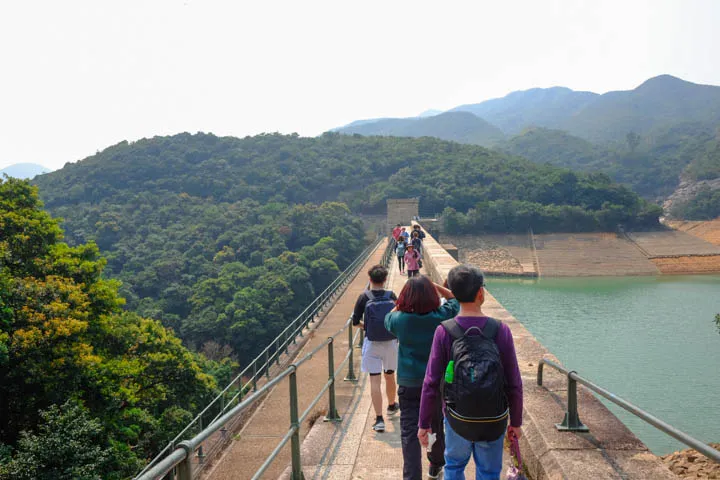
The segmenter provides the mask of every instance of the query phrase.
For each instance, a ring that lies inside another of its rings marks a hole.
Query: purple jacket
[[[426,429],[430,428],[433,412],[437,411],[436,402],[440,401],[440,387],[447,365],[451,359],[452,338],[440,324],[435,332],[422,390],[419,421],[419,428]],[[510,412],[510,425],[519,428],[522,424],[523,396],[522,381],[517,361],[512,335],[508,326],[501,323],[495,341],[498,347],[505,375],[505,391],[508,399]],[[465,317],[459,316],[455,318],[459,325],[464,329],[476,326],[483,329],[487,321],[487,317]]]

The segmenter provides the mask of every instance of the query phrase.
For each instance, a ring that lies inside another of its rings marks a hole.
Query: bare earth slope
[[[690,234],[712,244],[720,246],[720,218],[709,221],[671,221],[667,222],[667,225],[674,229]]]

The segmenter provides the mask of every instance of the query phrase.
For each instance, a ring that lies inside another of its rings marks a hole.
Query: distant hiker
[[[400,417],[402,448],[404,465],[403,480],[420,480],[422,476],[422,450],[417,436],[422,386],[435,330],[441,322],[456,316],[459,310],[459,304],[450,290],[432,283],[428,277],[420,275],[408,280],[400,293],[395,310],[385,317],[386,328],[397,337],[399,342],[398,381],[398,391],[401,413]],[[433,418],[432,431],[437,433],[437,439],[427,456],[430,463],[429,478],[437,478],[444,464],[444,444],[442,424],[442,414],[438,403],[438,412]],[[448,301],[441,305],[441,297]]]
[[[406,265],[408,277],[412,277],[419,274],[420,265],[419,267],[420,255],[415,249],[413,243],[406,244],[406,251],[404,256],[404,260]]]
[[[511,331],[506,325],[484,314],[481,307],[485,299],[483,274],[478,268],[460,264],[448,273],[448,284],[460,305],[459,315],[436,328],[422,392],[418,436],[421,443],[426,446],[440,398],[438,390],[443,382],[442,403],[444,414],[445,442],[445,480],[465,479],[464,470],[472,455],[476,464],[476,479],[498,479],[502,468],[503,441],[509,416],[510,420],[509,434],[521,437],[523,390]]]
[[[397,224],[395,228],[392,231],[392,236],[395,240],[396,242],[397,240],[398,242],[401,231],[401,225],[399,224]]]
[[[404,256],[406,252],[406,246],[405,239],[401,236],[397,243],[396,248],[396,256],[397,254],[399,268],[401,275],[405,273],[405,267]]]
[[[352,317],[353,326],[360,324],[360,320],[364,318],[365,341],[363,342],[361,368],[363,372],[369,372],[372,401],[376,416],[373,428],[376,432],[384,432],[385,426],[382,410],[381,372],[385,373],[386,396],[388,401],[387,413],[389,417],[399,412],[399,406],[396,400],[396,394],[397,388],[394,374],[397,369],[398,341],[386,328],[384,324],[385,316],[394,308],[397,297],[392,291],[385,290],[384,286],[389,272],[383,265],[375,265],[368,272],[370,283],[370,288],[361,294],[356,302]]]
[[[420,239],[423,240],[426,238],[426,234],[425,233],[422,229],[420,225],[416,224],[414,225],[413,226],[413,231],[418,233]]]
[[[423,243],[417,231],[413,231],[411,238],[411,243],[413,244],[421,259],[423,256]]]
[[[401,227],[401,231],[400,236],[401,236],[405,239],[406,243],[409,243],[410,238],[410,234],[407,232],[405,227]]]

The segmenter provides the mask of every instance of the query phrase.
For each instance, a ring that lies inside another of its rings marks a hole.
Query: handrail
[[[244,404],[243,397],[251,388],[254,393],[245,399],[257,398],[256,394],[265,392],[270,379],[270,369],[273,363],[280,364],[280,355],[289,353],[289,347],[291,343],[295,344],[298,336],[303,337],[303,330],[316,321],[315,317],[334,301],[336,294],[347,285],[364,263],[371,252],[375,250],[386,237],[380,237],[371,244],[339,275],[243,369],[224,389],[220,391],[200,413],[187,425],[137,474],[136,479],[145,478],[144,474],[154,471],[153,467],[165,456],[170,454],[189,431],[195,427],[203,432],[203,419],[212,409],[217,409],[217,413],[210,419],[209,425],[213,425],[226,416],[228,411],[235,411],[237,407],[229,410],[235,403]],[[393,242],[391,238],[383,255],[382,263],[386,265],[391,254],[390,247]],[[258,389],[258,381],[264,374],[268,379],[265,387]],[[199,453],[201,459],[205,457],[202,449]],[[243,378],[249,376],[248,380],[243,383]],[[226,396],[235,393],[227,400]]]
[[[352,356],[354,345],[360,334],[360,330],[356,331],[348,347],[348,352],[337,370],[334,367],[334,338],[347,329],[352,330],[352,323],[350,318],[341,329],[299,360],[285,369],[263,386],[191,439],[179,443],[177,448],[168,456],[137,477],[137,480],[155,480],[163,477],[176,467],[179,480],[191,480],[193,472],[191,462],[193,453],[199,450],[203,441],[222,429],[226,423],[246,409],[262,397],[264,393],[275,386],[287,377],[290,377],[290,428],[279,444],[267,458],[252,478],[260,478],[288,441],[292,441],[292,470],[294,479],[302,478],[299,436],[300,424],[323,397],[324,392],[329,391],[328,421],[341,421],[335,406],[335,380]],[[302,415],[298,416],[297,370],[301,366],[327,345],[328,350],[329,370],[329,378],[327,382]]]
[[[555,362],[542,358],[538,364],[537,384],[542,387],[543,367],[546,364],[567,376],[568,380],[568,403],[565,418],[562,423],[556,425],[556,429],[564,431],[590,431],[580,422],[577,412],[577,396],[576,383],[579,383],[633,414],[661,431],[689,446],[716,462],[720,462],[720,451],[719,451],[681,431],[607,390],[580,376],[574,371],[569,371]]]

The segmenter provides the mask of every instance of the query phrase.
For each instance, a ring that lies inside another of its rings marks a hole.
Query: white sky
[[[123,140],[193,131],[239,136],[277,131],[311,136],[358,119],[385,116],[413,116],[429,108],[445,109],[501,96],[515,90],[558,85],[599,92],[633,88],[646,79],[665,72],[694,82],[720,85],[720,0],[545,0],[399,1],[141,0],[46,0],[0,0],[0,168],[18,162],[36,162],[55,169]]]

